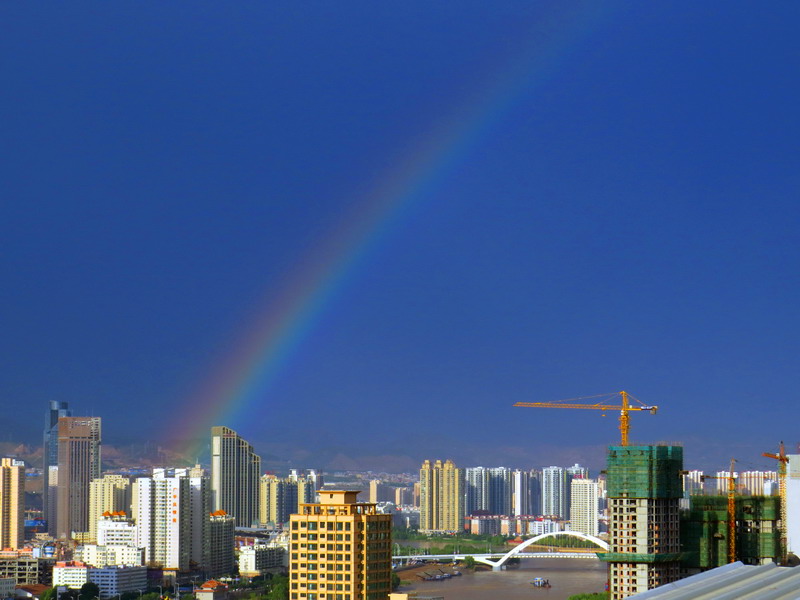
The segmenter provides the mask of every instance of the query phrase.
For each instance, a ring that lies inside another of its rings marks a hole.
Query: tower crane
[[[736,531],[735,508],[735,495],[736,477],[734,471],[736,459],[731,458],[730,469],[729,475],[725,476],[702,476],[701,480],[710,479],[726,479],[728,483],[727,508],[728,555],[728,563],[736,562]]]
[[[778,475],[779,473],[779,495],[781,523],[781,564],[787,564],[787,501],[786,478],[787,464],[789,459],[785,452],[784,442],[781,441],[779,447],[779,454],[769,453],[762,453],[762,456],[778,460],[779,464]]]
[[[619,429],[621,436],[621,446],[628,446],[630,428],[629,411],[647,411],[651,414],[656,414],[658,407],[645,405],[626,391],[621,391],[617,393],[581,397],[551,402],[518,402],[513,405],[517,407],[563,408],[574,409],[590,409],[606,411],[620,410],[619,423]],[[611,403],[613,396],[621,395],[621,405]],[[603,398],[596,403],[580,403],[584,400],[591,400]],[[641,406],[631,405],[629,399],[635,400]]]

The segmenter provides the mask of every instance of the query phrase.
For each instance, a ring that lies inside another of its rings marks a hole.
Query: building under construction
[[[683,556],[681,567],[684,576],[723,565],[729,562],[728,549],[728,499],[724,496],[690,496],[690,509],[682,512],[680,525]],[[780,498],[772,496],[736,496],[735,501],[735,559],[745,564],[755,565],[779,561],[781,554]]]
[[[609,511],[609,552],[597,555],[609,563],[609,588],[611,600],[620,600],[629,596],[679,579],[681,554],[680,541],[679,504],[682,492],[683,447],[668,445],[650,445],[646,446],[609,446],[607,465],[607,492]]]

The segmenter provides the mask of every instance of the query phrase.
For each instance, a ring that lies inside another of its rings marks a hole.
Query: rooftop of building
[[[773,563],[762,565],[745,565],[740,562],[735,562],[671,583],[629,597],[629,600],[717,600],[724,598],[743,600],[800,600],[800,567],[779,567]]]
[[[203,590],[211,590],[216,591],[227,590],[228,586],[224,583],[217,580],[210,580],[203,583],[198,589]]]

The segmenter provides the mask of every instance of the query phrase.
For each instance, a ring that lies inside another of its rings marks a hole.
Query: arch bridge
[[[500,570],[507,561],[519,554],[525,554],[524,550],[542,539],[565,536],[592,542],[604,550],[609,550],[608,543],[597,537],[573,531],[561,531],[559,532],[540,534],[525,541],[504,554],[497,553],[491,554],[465,554],[461,553],[450,555],[431,555],[392,557],[396,559],[405,559],[414,558],[418,560],[436,560],[450,558],[457,560],[462,560],[468,556],[472,556],[475,561],[491,566],[495,570]],[[564,557],[585,558],[586,556],[579,553],[547,553],[555,556]],[[546,553],[535,553],[540,556]]]

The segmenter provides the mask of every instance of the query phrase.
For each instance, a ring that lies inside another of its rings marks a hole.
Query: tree
[[[266,596],[267,600],[289,600],[289,580],[287,576],[282,575],[273,577],[270,591]]]
[[[475,568],[475,564],[476,562],[473,556],[466,556],[463,561],[463,566],[468,569],[473,569]]]
[[[80,587],[79,600],[94,600],[95,598],[99,598],[100,592],[99,588],[97,584],[93,582],[87,582]]]
[[[51,587],[44,591],[40,596],[40,600],[55,600],[57,596],[57,592],[55,588]]]
[[[391,577],[391,588],[393,591],[397,589],[401,584],[401,579],[399,575],[395,572],[392,572]]]

